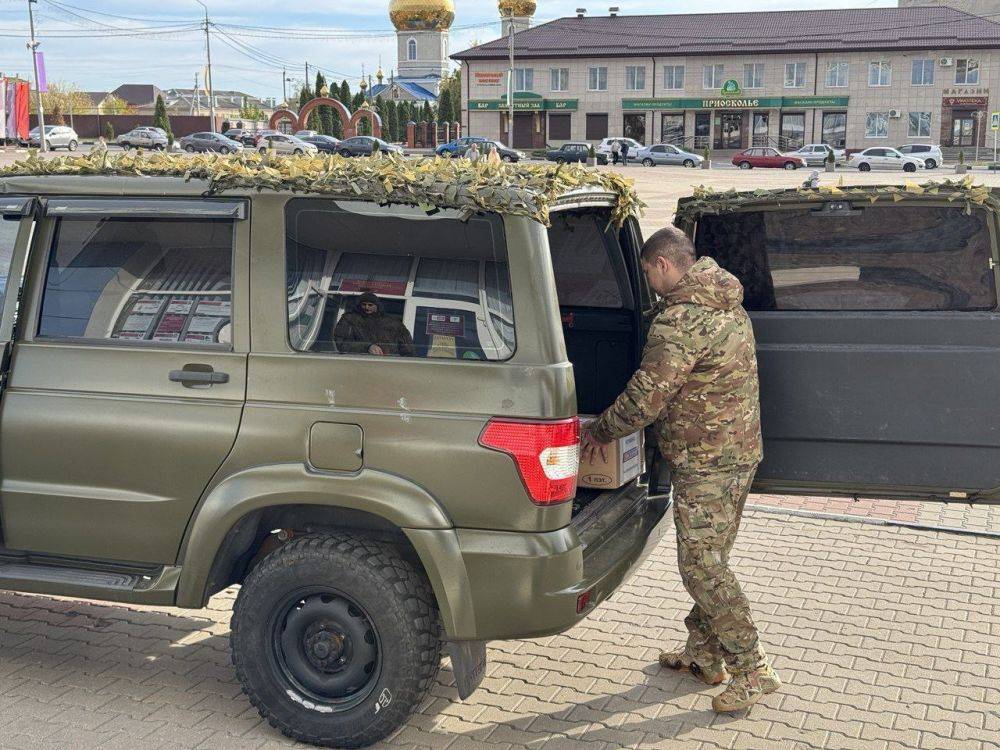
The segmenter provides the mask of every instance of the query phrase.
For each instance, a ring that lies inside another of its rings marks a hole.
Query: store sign
[[[952,96],[943,98],[942,102],[944,107],[964,107],[984,109],[988,106],[988,97],[964,96]]]
[[[991,130],[996,131],[1000,131],[1000,112],[991,112]]]
[[[578,99],[522,99],[514,98],[514,111],[543,111],[556,110],[575,111],[578,107]],[[499,111],[508,109],[508,105],[505,99],[499,100],[470,100],[468,105],[469,111]]]
[[[797,97],[748,97],[732,98],[728,97],[710,98],[666,98],[622,99],[622,106],[624,110],[701,109],[812,108],[843,108],[848,106],[849,97],[807,96]]]
[[[473,73],[475,84],[481,86],[489,86],[487,87],[500,86],[504,81],[507,73],[500,71],[477,71]]]
[[[743,92],[737,80],[733,79],[728,79],[723,85],[720,92],[722,97],[734,97],[738,96]]]

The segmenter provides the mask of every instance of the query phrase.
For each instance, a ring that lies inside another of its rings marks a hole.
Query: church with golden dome
[[[391,0],[389,7],[389,16],[397,32],[397,71],[386,81],[382,75],[372,89],[372,95],[399,101],[436,102],[441,89],[442,82],[450,73],[449,50],[449,30],[455,18],[455,8],[453,0]]]

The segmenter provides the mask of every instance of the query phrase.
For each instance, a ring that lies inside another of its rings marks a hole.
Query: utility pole
[[[195,72],[194,83],[191,100],[190,113],[193,117],[196,113],[196,102],[198,102],[199,92],[199,87],[198,80],[199,76],[198,72]]]
[[[287,94],[287,88],[286,84],[287,72],[284,68],[282,71],[282,86],[283,96],[282,100],[286,105],[288,101]]]
[[[28,4],[30,31],[30,40],[27,45],[32,54],[35,84],[36,104],[38,116],[38,120],[40,151],[44,153],[48,150],[45,134],[45,127],[44,114],[40,89],[39,74],[37,56],[37,49],[40,44],[35,38],[35,30],[33,16],[33,5],[38,0],[28,0]]]
[[[206,79],[209,101],[210,131],[214,133],[216,130],[215,106],[210,43],[210,23],[207,5],[201,0],[195,0],[204,7],[205,13],[204,27],[206,38],[206,48],[207,64]]]
[[[309,84],[310,80],[309,65],[307,61],[305,64],[305,73],[304,88],[307,93],[309,92]]]
[[[508,34],[509,52],[508,95],[508,144],[509,148],[514,149],[514,45],[514,38],[515,28],[513,11],[509,19],[509,30]]]

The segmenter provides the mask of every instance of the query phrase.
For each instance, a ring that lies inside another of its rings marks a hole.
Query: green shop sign
[[[664,98],[622,99],[623,110],[704,109],[806,108],[843,108],[848,106],[849,97],[806,96],[792,97],[741,97],[721,96],[704,98]]]
[[[575,111],[578,107],[578,99],[546,99],[537,94],[529,92],[516,92],[514,98],[514,111],[541,111],[560,110]],[[508,110],[507,97],[503,96],[498,99],[480,100],[469,100],[469,111],[491,111]]]
[[[731,97],[738,96],[743,92],[737,80],[733,79],[728,79],[724,84],[720,92],[723,97]]]

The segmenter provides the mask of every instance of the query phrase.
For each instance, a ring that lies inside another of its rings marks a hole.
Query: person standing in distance
[[[690,673],[711,686],[730,680],[723,692],[713,698],[713,709],[724,714],[746,709],[782,685],[763,651],[747,600],[728,563],[746,500],[762,453],[758,379],[753,331],[747,314],[741,305],[743,292],[740,282],[708,256],[696,260],[693,244],[681,230],[669,226],[652,235],[642,249],[642,267],[650,286],[660,296],[640,366],[616,401],[582,433],[583,460],[591,459],[601,446],[654,423],[659,449],[671,467],[679,567],[683,584],[696,603],[685,621],[689,634],[685,647],[659,656],[662,666]]]

